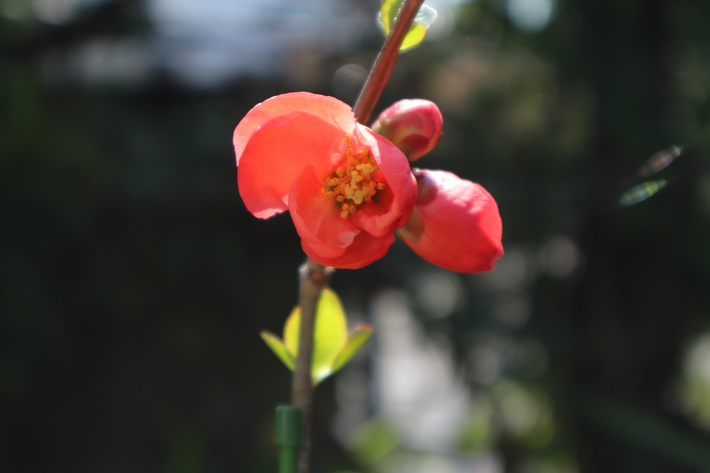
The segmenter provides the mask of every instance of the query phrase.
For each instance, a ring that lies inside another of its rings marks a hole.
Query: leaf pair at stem
[[[358,326],[348,334],[347,327],[347,318],[337,294],[329,288],[325,288],[321,293],[316,310],[314,332],[314,343],[311,370],[311,378],[315,386],[341,368],[364,346],[373,333],[372,327],[366,325]],[[263,330],[260,335],[267,345],[288,368],[293,371],[298,351],[301,316],[300,307],[296,306],[293,310],[286,321],[283,332],[283,340],[274,334]]]

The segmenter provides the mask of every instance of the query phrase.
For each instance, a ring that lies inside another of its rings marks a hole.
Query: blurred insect
[[[643,182],[625,191],[619,198],[619,204],[625,207],[631,206],[639,203],[651,197],[667,186],[667,179],[657,179]]]
[[[618,199],[618,203],[625,208],[642,202],[655,195],[668,185],[667,179],[661,178],[647,180],[646,179],[659,173],[675,161],[683,152],[684,148],[682,146],[674,145],[656,153],[643,163],[636,174],[634,180],[645,180],[623,192]]]

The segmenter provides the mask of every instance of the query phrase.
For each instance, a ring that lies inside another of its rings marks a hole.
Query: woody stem
[[[365,84],[358,98],[353,110],[358,121],[363,124],[367,124],[378,100],[395,66],[401,45],[415,18],[424,0],[405,0],[396,18],[391,32],[385,41],[375,61]]]
[[[313,387],[310,370],[313,348],[313,334],[316,308],[322,289],[328,285],[332,269],[319,264],[309,258],[299,269],[300,280],[299,301],[301,316],[301,323],[298,350],[292,385],[292,396],[291,403],[301,409],[303,431],[299,457],[298,473],[308,473],[309,469],[310,443],[310,424]]]
[[[291,403],[301,408],[303,419],[303,434],[299,457],[298,473],[309,473],[310,441],[310,423],[313,388],[310,369],[313,349],[313,332],[316,308],[322,289],[328,285],[332,269],[319,264],[308,258],[300,270],[299,304],[301,313],[301,326],[299,338],[299,346],[293,378]],[[424,0],[405,0],[397,16],[390,34],[386,39],[379,53],[353,110],[358,122],[367,124],[376,104],[395,66],[401,45],[415,18]]]

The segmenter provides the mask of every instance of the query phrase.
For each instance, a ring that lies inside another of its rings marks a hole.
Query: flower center
[[[374,175],[379,169],[369,148],[366,147],[355,153],[347,136],[345,142],[346,148],[343,159],[332,175],[325,179],[325,185],[323,190],[328,198],[334,198],[341,210],[341,218],[346,218],[357,210],[359,205],[369,202],[378,191],[385,188],[385,184],[375,180]]]

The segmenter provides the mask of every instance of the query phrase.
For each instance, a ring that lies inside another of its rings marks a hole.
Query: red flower
[[[370,129],[357,123],[349,106],[334,98],[301,92],[276,96],[254,107],[237,126],[234,133],[234,145],[237,159],[239,190],[248,210],[261,219],[289,210],[306,254],[320,264],[342,268],[361,268],[384,256],[394,240],[394,230],[417,253],[429,262],[453,271],[471,273],[491,270],[503,252],[501,241],[502,225],[496,202],[481,186],[444,171],[411,170],[406,157],[398,147]],[[378,130],[394,140],[413,160],[432,149],[438,141],[442,126],[441,114],[433,103],[425,101],[403,101],[386,110],[377,122]]]
[[[408,222],[396,232],[415,252],[428,261],[449,270],[464,273],[473,273],[492,270],[498,258],[503,255],[502,238],[502,223],[495,200],[484,188],[477,184],[445,171],[414,170],[419,188],[416,206]]]
[[[393,144],[363,125],[357,123],[350,107],[337,99],[303,92],[275,96],[255,106],[236,127],[233,139],[238,168],[238,182],[240,194],[248,210],[258,218],[267,218],[289,209],[306,254],[320,264],[341,268],[361,268],[384,256],[395,239],[393,231],[406,223],[412,211],[416,199],[417,187],[406,156]]]

